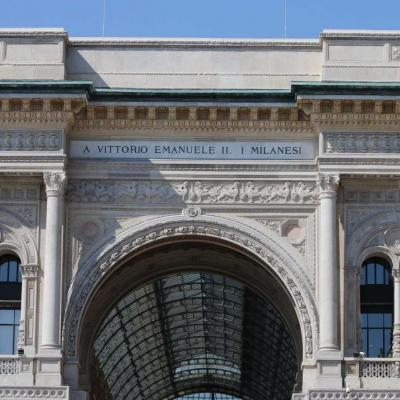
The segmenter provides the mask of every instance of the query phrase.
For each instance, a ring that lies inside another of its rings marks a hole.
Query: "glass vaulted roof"
[[[119,300],[102,323],[95,340],[94,355],[111,397],[116,400],[130,399],[147,400],[177,399],[182,400],[196,399],[201,400],[273,399],[282,400],[290,399],[295,381],[298,364],[294,343],[277,309],[267,300],[237,281],[217,274],[188,272],[166,276],[132,291]]]

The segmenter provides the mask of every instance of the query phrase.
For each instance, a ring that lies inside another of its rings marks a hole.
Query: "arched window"
[[[374,257],[366,260],[362,266],[360,280],[361,320],[361,325],[363,345],[363,351],[366,357],[387,357],[391,355],[392,338],[393,316],[393,283],[391,273],[391,266],[387,261],[381,258]]]
[[[0,354],[16,354],[17,352],[19,326],[20,316],[21,300],[22,278],[20,268],[20,261],[15,255],[4,255],[0,257]]]

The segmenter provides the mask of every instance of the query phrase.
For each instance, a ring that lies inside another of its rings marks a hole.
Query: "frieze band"
[[[73,180],[68,184],[67,195],[68,201],[84,202],[127,203],[135,202],[140,203],[164,203],[168,202],[218,204],[314,204],[318,203],[318,190],[314,182],[288,181],[283,183],[277,182],[268,182],[238,181],[221,183],[198,181],[133,181],[119,182],[104,180]]]

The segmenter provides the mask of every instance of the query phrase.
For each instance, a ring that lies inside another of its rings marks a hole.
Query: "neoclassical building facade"
[[[261,40],[72,38],[63,30],[24,30],[0,30],[0,399],[143,400],[188,399],[245,400],[400,399],[400,31],[324,31],[317,40]]]

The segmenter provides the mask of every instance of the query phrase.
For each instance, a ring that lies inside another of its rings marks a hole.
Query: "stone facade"
[[[101,39],[71,38],[62,30],[0,30],[0,254],[16,254],[21,261],[22,282],[21,313],[17,355],[0,355],[0,399],[89,399],[90,385],[82,342],[95,295],[130,257],[167,241],[178,242],[186,238],[221,243],[251,256],[273,275],[290,299],[299,323],[302,348],[301,377],[293,399],[400,399],[400,109],[399,92],[400,32],[344,31],[323,31],[319,40],[237,40]],[[363,358],[360,325],[360,272],[363,262],[371,256],[385,258],[392,266],[394,292],[392,357]]]

